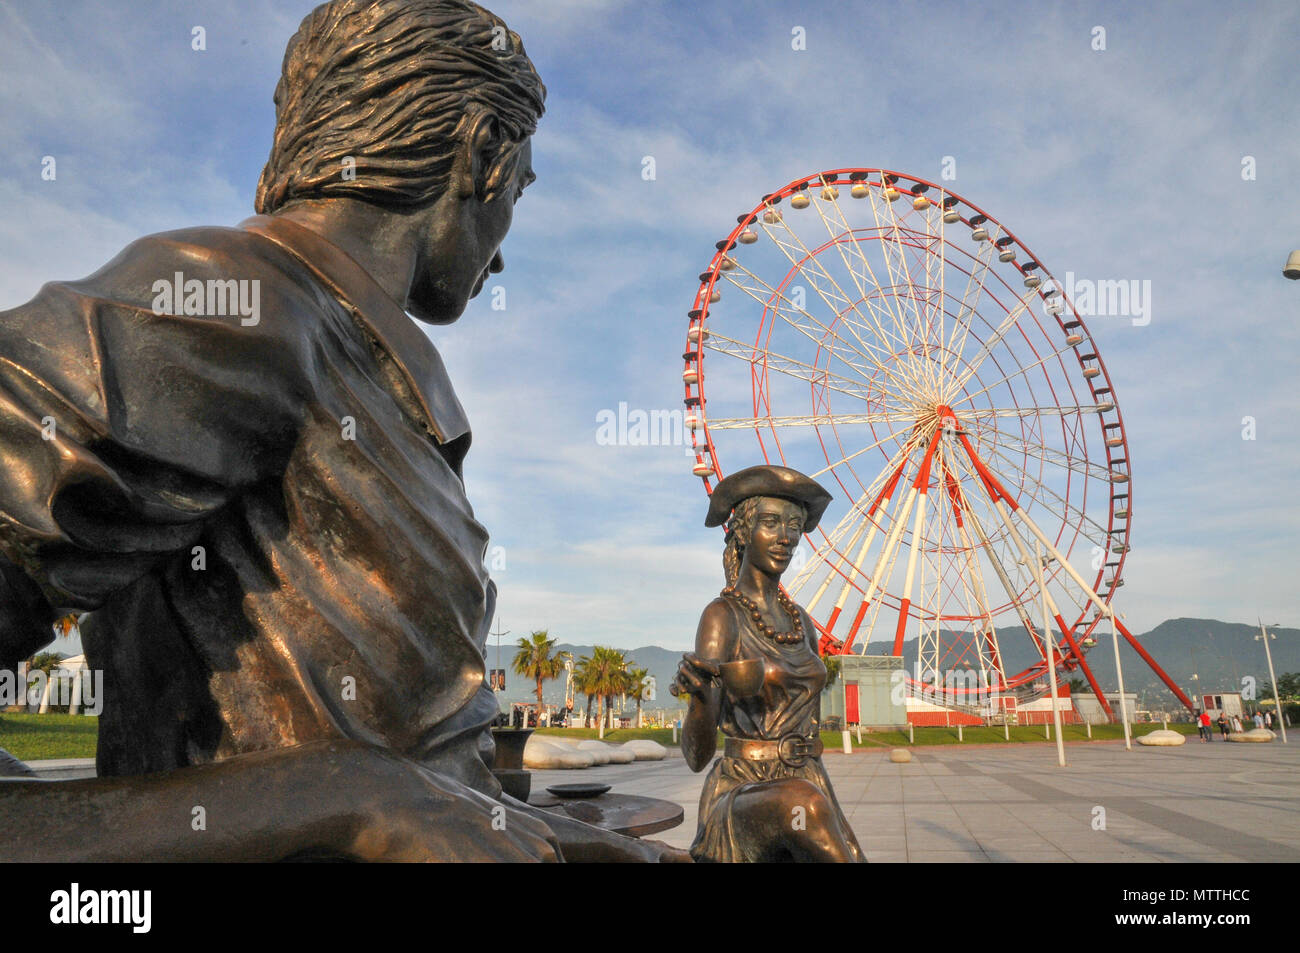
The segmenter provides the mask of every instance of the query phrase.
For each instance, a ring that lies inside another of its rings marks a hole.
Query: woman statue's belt
[[[820,757],[824,749],[820,736],[816,733],[807,735],[791,732],[775,740],[738,738],[731,736],[725,736],[724,753],[726,757],[754,761],[778,761],[790,767],[802,767],[809,758]]]

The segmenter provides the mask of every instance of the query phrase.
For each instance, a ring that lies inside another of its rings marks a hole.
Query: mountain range
[[[1148,632],[1135,636],[1140,644],[1187,694],[1244,690],[1251,678],[1261,696],[1270,680],[1258,626],[1214,620],[1181,618],[1166,620]],[[656,700],[645,703],[645,710],[677,708],[677,700],[667,692],[683,652],[658,646],[646,646],[624,651],[624,656],[656,677]],[[1121,657],[1126,691],[1139,693],[1142,708],[1174,708],[1178,704],[1159,678],[1121,637]],[[1008,674],[1024,670],[1038,657],[1021,627],[999,630],[999,643]],[[1276,675],[1300,671],[1300,629],[1278,628],[1269,630],[1276,638],[1270,643]],[[1098,643],[1088,651],[1087,660],[1103,690],[1112,691],[1117,687],[1108,625],[1103,623],[1094,634]],[[488,666],[507,668],[505,702],[536,701],[533,682],[508,670],[514,647],[503,644],[498,667],[495,646],[488,645]],[[547,704],[563,704],[564,679],[545,682],[542,696]],[[556,650],[572,653],[575,658],[592,653],[593,646],[561,643]],[[892,642],[870,641],[866,655],[890,655]],[[917,639],[905,641],[902,657],[914,666]],[[1082,677],[1080,672],[1061,673],[1063,679]],[[575,698],[575,707],[585,706],[584,696]]]

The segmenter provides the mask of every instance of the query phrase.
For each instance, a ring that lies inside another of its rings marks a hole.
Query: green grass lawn
[[[857,741],[856,731],[849,731],[853,748],[908,746],[909,742],[907,730],[864,730],[860,746]],[[605,733],[604,740],[614,743],[643,738],[649,738],[667,746],[673,745],[671,729],[612,729]],[[956,727],[919,727],[914,729],[916,746],[959,744]],[[963,729],[963,743],[1005,743],[1002,727],[971,727]],[[1011,743],[1048,742],[1042,726],[1012,726],[1009,731]],[[1093,725],[1091,740],[1099,741],[1123,739],[1123,727],[1117,724]],[[555,734],[586,739],[597,737],[597,729],[544,728],[537,732],[542,735]],[[1089,740],[1085,726],[1065,726],[1064,739],[1071,742]],[[823,743],[828,750],[842,751],[842,739],[839,732],[823,731]],[[1131,725],[1134,737],[1162,727],[1158,722]],[[1171,724],[1170,729],[1185,734],[1196,735],[1196,727],[1190,724]]]
[[[56,714],[0,714],[0,747],[22,760],[93,758],[96,751],[97,717]],[[612,729],[604,734],[605,740],[615,744],[634,739],[650,739],[666,746],[673,746],[672,728]],[[853,748],[889,748],[908,745],[907,731],[864,731],[860,746],[853,731],[849,732]],[[915,746],[958,744],[957,728],[922,727],[915,729]],[[1005,743],[1001,727],[971,727],[963,730],[964,743]],[[1046,742],[1042,726],[1021,726],[1009,729],[1012,743]],[[1096,725],[1091,732],[1095,741],[1122,739],[1123,733],[1121,725]],[[597,729],[543,728],[538,734],[560,734],[568,737],[597,738]],[[822,732],[823,743],[829,751],[841,751],[842,741],[839,732]],[[1067,726],[1064,735],[1066,741],[1087,741],[1083,726]],[[1158,723],[1133,725],[1133,734],[1137,736],[1162,727]],[[1195,726],[1188,724],[1171,724],[1170,728],[1189,735],[1196,735]]]
[[[644,739],[653,740],[665,746],[672,746],[674,743],[672,739],[673,733],[672,728],[644,728],[640,729],[613,729],[605,732],[603,740],[616,744],[627,741]],[[598,739],[598,729],[592,728],[539,728],[536,733],[542,735],[555,734],[570,738],[591,739]]]
[[[22,761],[49,759],[92,758],[96,755],[98,719],[93,716],[48,713],[43,715],[29,714],[0,714],[0,746]]]
[[[963,739],[959,743],[957,727],[916,727],[914,733],[916,746],[944,745],[964,743],[1005,744],[1003,727],[965,727],[962,733]],[[907,746],[909,742],[907,730],[863,731],[861,748]],[[1009,730],[1009,742],[1014,743],[1048,742],[1043,726],[1012,726]],[[1102,741],[1123,739],[1123,726],[1118,724],[1093,725],[1091,741]],[[1085,726],[1064,726],[1063,735],[1065,742],[1090,741]],[[842,739],[839,732],[823,731],[822,735],[823,743],[828,750],[842,750]],[[1136,737],[1161,728],[1160,723],[1131,724],[1132,735]],[[1186,735],[1197,734],[1194,724],[1170,724],[1170,729]],[[856,731],[850,730],[850,739],[854,748],[859,747]]]

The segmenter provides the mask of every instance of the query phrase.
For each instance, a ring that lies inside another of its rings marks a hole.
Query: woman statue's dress
[[[719,725],[726,736],[746,739],[777,740],[791,734],[816,737],[820,712],[820,696],[826,681],[826,667],[813,649],[810,635],[797,645],[780,645],[758,632],[745,611],[730,598],[722,599],[732,610],[740,634],[733,657],[721,661],[763,658],[766,669],[763,688],[757,697],[737,701],[724,688]],[[799,778],[812,784],[827,797],[831,819],[859,862],[865,859],[850,827],[839,808],[820,757],[808,757],[796,768],[781,760],[751,760],[726,756],[724,749],[705,779],[700,802],[698,828],[690,853],[698,861],[729,862],[753,862],[768,859],[763,855],[772,838],[749,835],[733,816],[734,798],[749,786],[783,778]],[[805,634],[817,631],[806,613],[801,609]]]

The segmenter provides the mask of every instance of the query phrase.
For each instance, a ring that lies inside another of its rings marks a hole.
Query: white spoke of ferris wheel
[[[983,294],[984,286],[993,258],[993,242],[982,242],[975,258],[975,263],[968,275],[967,280],[954,321],[951,337],[944,341],[945,351],[950,350],[956,355],[960,355],[965,343],[973,318],[977,312],[976,307]],[[959,328],[964,330],[961,348],[955,347]]]
[[[959,393],[964,385],[978,370],[1004,336],[1015,326],[1021,314],[1027,312],[1032,301],[1038,297],[1036,290],[1030,288],[1019,299],[1019,303],[1009,311],[993,334],[985,341],[973,360],[969,362],[967,367],[955,381],[949,392],[953,396]],[[964,350],[966,339],[964,335],[962,345]]]
[[[814,555],[799,572],[790,589],[791,593],[802,588],[823,563],[830,564],[833,556],[840,565],[844,562],[843,557],[837,552],[839,543],[851,528],[855,528],[854,539],[858,538],[862,527],[869,521],[869,515],[863,508],[866,499],[873,498],[877,490],[870,490],[855,502],[826,537],[826,545],[815,548]],[[883,473],[877,477],[877,483],[883,482],[884,477]],[[902,454],[904,448],[900,448],[895,454],[895,458]],[[835,573],[833,569],[829,569],[829,578],[833,577]],[[811,604],[804,607],[811,612]]]
[[[970,504],[970,497],[964,493],[960,479],[958,489],[966,506],[965,512],[969,521],[985,552],[990,563],[1003,586],[1011,603],[1032,641],[1035,630],[1031,617],[1022,602],[1018,594],[1019,589],[1008,576],[998,553],[984,529],[981,521]],[[962,457],[954,454],[958,465],[974,483],[982,487],[983,484],[973,466]]]
[[[1044,567],[1038,556],[1030,554],[1024,541],[1012,523],[1006,503],[999,498],[995,504],[997,510],[1010,534],[1025,565],[1030,568],[1035,577],[1043,599],[1051,614],[1050,618],[1044,618],[1044,638],[1057,653],[1058,657],[1062,656],[1051,631],[1050,619],[1059,617],[1060,613],[1048,587],[1049,580]],[[1072,572],[1072,567],[1047,543],[1059,565]],[[1019,514],[1024,518],[1023,510],[1018,510]]]
[[[797,330],[819,345],[826,346],[846,364],[858,371],[866,380],[871,379],[856,363],[825,344],[824,337],[828,336],[846,346],[848,350],[873,366],[880,367],[881,359],[845,340],[807,311],[799,308],[792,301],[737,262],[736,268],[762,286],[761,293],[740,280],[731,272],[725,273],[727,280],[736,288],[747,294],[767,310],[771,310]],[[802,315],[821,332],[821,337],[789,315]],[[867,348],[866,342],[856,340]],[[782,304],[788,305],[788,313]]]
[[[961,541],[966,573],[954,572],[960,582],[960,593],[954,592],[954,596],[960,595],[968,619],[975,620],[977,608],[982,625],[970,634],[976,663],[987,684],[989,668],[997,669],[983,648],[982,632],[986,624],[991,625],[991,615],[987,608],[987,600],[981,598],[976,586],[978,571],[973,558],[972,547],[963,523],[957,520],[958,508],[947,491],[945,474],[949,469],[940,459],[939,476],[941,491],[936,503],[941,529],[936,539],[934,562],[937,571],[943,555],[943,540],[945,532]],[[936,587],[936,594],[939,600],[934,611],[936,622],[936,657],[943,660],[938,651],[943,641],[938,634],[943,594],[942,588]],[[961,658],[965,658],[966,649],[962,647]],[[964,639],[964,635],[958,638],[958,646]]]
[[[895,651],[900,651],[900,633],[904,633],[909,612],[918,556],[922,548],[928,499],[929,475],[934,453],[940,440],[938,428],[930,433],[930,442],[927,448],[927,458],[921,463],[921,471],[908,494],[920,500],[913,516],[912,538],[905,577],[903,596],[899,611],[899,622],[896,628],[894,643]],[[895,533],[901,535],[901,525],[895,527]]]
[[[988,654],[980,641],[987,640],[993,651],[987,661],[998,675],[1002,683],[1006,682],[1004,666],[996,638],[996,628],[990,607],[990,602],[982,573],[974,556],[974,547],[963,521],[958,527],[966,558],[967,570],[972,577],[971,590],[974,599],[980,610],[983,621],[977,640],[977,647],[983,659]]]
[[[1069,502],[1047,483],[1036,481],[1013,459],[1000,452],[999,448],[994,448],[993,453],[1018,472],[1024,474],[1027,481],[1032,483],[1035,487],[1044,491],[1054,499],[1056,504],[1065,509],[1067,517],[1071,513],[1082,521],[1079,531],[1088,541],[1105,549],[1103,542],[1109,542],[1109,531],[1077,506]],[[1088,533],[1086,524],[1090,524],[1096,530],[1097,536]],[[1046,500],[1040,501],[1043,506],[1053,506]],[[1034,494],[1030,493],[1031,499],[1035,499]]]
[[[913,421],[912,415],[900,413],[866,414],[824,414],[781,416],[761,416],[734,418],[708,418],[707,425],[710,429],[717,430],[749,429],[760,426],[779,427],[814,427],[835,425],[840,426],[877,424],[884,420],[893,420]],[[859,453],[879,446],[890,438],[906,433],[907,427],[896,431],[855,453]]]
[[[862,313],[790,225],[783,217],[779,222],[786,234],[790,236],[802,254],[803,260],[797,260],[792,250],[795,246],[781,240],[773,229],[765,224],[764,229],[772,240],[797,270],[805,277],[832,312],[845,318],[845,325],[852,328],[852,324],[847,317],[849,310],[863,319]],[[828,282],[844,305],[843,309],[836,306],[817,280],[819,275]],[[910,373],[913,379],[899,384],[913,390],[915,386],[915,371],[910,362],[904,362],[899,370],[905,374]],[[878,320],[873,323],[883,342],[888,343],[890,337]],[[895,336],[905,348],[909,345],[906,336]],[[874,313],[869,297],[863,297],[868,311]],[[873,275],[872,281],[880,288]],[[860,337],[853,331],[855,338]]]
[[[1084,458],[1074,457],[1056,448],[1008,434],[1001,434],[1001,439],[994,446],[1010,453],[1019,452],[1038,460],[1043,464],[1069,470],[1087,479],[1092,479],[1105,484],[1110,484],[1110,470]],[[1011,459],[1004,453],[1004,458]]]
[[[921,345],[924,358],[922,365],[927,384],[933,386],[934,381],[929,358],[929,338],[916,301],[915,287],[900,236],[900,224],[894,210],[894,203],[884,200],[885,211],[889,214],[889,233],[893,241],[893,249],[897,256],[896,263],[890,252],[890,242],[882,238],[880,247],[893,287],[899,286],[899,272],[905,280],[904,284],[909,291],[910,307],[915,320],[916,338]],[[879,230],[883,233],[885,229],[880,217],[882,195],[880,190],[869,188],[867,197]],[[902,302],[900,309],[905,314],[909,306],[907,302]],[[892,186],[882,177],[882,189]]]
[[[1055,490],[1032,475],[1027,467],[1020,462],[1014,454],[1018,453],[1036,461],[1045,469],[1049,466],[1077,474],[1083,479],[1092,479],[1102,483],[1107,490],[1110,486],[1110,471],[1092,462],[1070,457],[1061,451],[1038,444],[1023,441],[1017,437],[1005,436],[1005,444],[989,443],[989,450],[1030,482],[1044,487],[1055,495]],[[1057,499],[1064,505],[1069,505],[1057,495]]]
[[[863,277],[869,279],[878,291],[881,287],[867,257],[853,234],[853,230],[849,224],[837,198],[814,202],[813,205],[826,228],[831,241],[852,279],[860,297],[876,319],[876,311],[871,304],[871,298],[862,282]],[[856,253],[866,271],[862,274],[855,270],[846,251],[846,245]],[[832,225],[822,208],[827,203],[834,209],[838,218],[837,226]],[[883,327],[877,318],[875,322],[877,332],[887,341]],[[904,348],[910,350],[910,337],[900,341]],[[899,315],[895,314],[895,325],[900,328]],[[891,295],[887,300],[894,301],[896,297]],[[836,227],[842,228],[841,232],[836,232]],[[848,241],[840,241],[841,236]]]
[[[875,512],[868,511],[867,518],[871,526],[866,538],[860,547],[851,572],[847,574],[835,605],[832,618],[837,619],[845,604],[857,576],[861,574],[862,566],[883,521],[872,518]],[[880,494],[880,498],[873,506],[873,510],[877,508],[882,512],[887,512],[890,502],[905,474],[905,464],[920,442],[916,434],[909,440],[904,459],[895,467],[892,459],[882,475],[889,474],[889,481],[881,489],[873,492]],[[818,593],[819,599],[826,587],[825,583]]]
[[[870,597],[874,595],[876,590],[884,591],[886,581],[892,578],[902,547],[896,545],[888,551],[888,538],[876,566],[876,574],[873,578],[874,586],[870,586],[860,603],[858,612],[862,614],[862,621],[867,621],[866,614],[871,613],[867,631],[874,634],[877,630],[880,614],[884,606],[883,598],[872,601]],[[904,493],[898,497],[898,507],[894,514],[895,522],[905,522],[907,516],[903,508],[909,494]],[[865,654],[871,638],[864,640],[858,654]],[[856,639],[856,632],[852,631],[848,634]],[[885,563],[883,570],[879,567]]]
[[[855,284],[860,295],[872,314],[877,332],[881,334],[883,340],[887,342],[889,337],[879,319],[878,311],[885,310],[890,314],[896,329],[895,338],[904,351],[910,351],[911,343],[905,324],[895,305],[895,296],[886,296],[887,308],[881,309],[875,308],[860,279],[865,276],[878,291],[882,288],[867,257],[856,239],[837,200],[828,200],[837,212],[846,242],[836,241],[839,237],[823,214],[821,204],[815,202],[814,205]],[[865,270],[861,276],[848,261],[844,247],[845,243],[855,252]],[[798,241],[805,254],[811,254],[803,243]]]
[[[1023,507],[1017,504],[1015,508],[1015,513],[1047,550],[1050,554],[1075,582],[1083,592],[1096,606],[1101,614],[1106,615],[1110,612],[1106,604],[1060,552]],[[1006,505],[1001,499],[995,499],[996,508],[1010,529],[1010,520],[1006,512]],[[1012,530],[1013,535],[1019,547],[1020,537]]]
[[[918,233],[926,239],[918,250],[918,257],[924,268],[926,277],[925,332],[928,341],[933,327],[937,324],[937,344],[939,351],[938,369],[934,370],[935,361],[931,360],[929,365],[933,372],[932,378],[936,383],[946,377],[946,354],[943,347],[946,334],[944,320],[946,312],[944,291],[946,270],[945,247],[942,235],[942,225],[940,216],[940,235],[934,232],[934,221],[938,212],[938,206],[932,203],[919,213],[925,224],[925,231]],[[935,271],[937,267],[937,302],[935,298],[936,278]],[[937,243],[938,253],[934,252]]]
[[[956,525],[966,559],[967,571],[971,581],[970,593],[979,607],[987,628],[993,628],[993,618],[982,574],[973,556],[973,546],[965,526],[965,520],[956,519],[958,507],[965,512],[960,499],[962,494],[958,475],[954,473],[946,451],[941,458],[941,478],[948,477],[944,480],[946,489],[947,478],[951,480],[958,499],[955,504],[945,491],[944,497],[953,511],[953,521]]]
[[[883,199],[877,195],[880,190],[869,188],[867,195],[878,230],[882,233],[880,245],[886,268],[889,273],[892,287],[897,287],[899,283],[889,251],[889,242],[883,238],[885,227],[881,219],[879,204]],[[885,200],[892,224],[891,230],[894,244],[899,256],[908,289],[914,292],[915,287],[907,268],[904,254],[899,236],[899,223],[893,212],[892,204]],[[913,295],[913,313],[917,319],[917,332],[921,340],[926,365],[929,363],[929,345],[928,336],[920,324],[919,312],[916,308]],[[934,381],[930,369],[925,367],[928,384],[933,385]],[[906,337],[910,351],[912,337],[909,333]],[[882,189],[890,186],[882,176]],[[906,311],[907,306],[904,302],[900,307],[902,311]],[[899,320],[905,321],[904,315],[898,314]],[[892,294],[891,298],[896,301],[898,296]]]
[[[1073,345],[1063,345],[1060,349],[1047,354],[1038,360],[1030,364],[1021,366],[1015,371],[973,393],[964,395],[956,404],[960,404],[983,395],[994,388],[1026,373],[1034,368],[1042,365],[1047,361],[1064,353],[1073,350]],[[1032,397],[1032,386],[1030,392]]]
[[[794,268],[806,278],[834,314],[853,312],[865,318],[838,284],[785,219],[777,220],[782,230],[793,242],[782,240],[774,225],[763,224],[763,229]],[[818,282],[819,277],[824,278],[834,289],[836,295],[843,304],[842,308],[834,303]],[[880,334],[882,342],[888,346],[891,336],[878,321],[874,321],[875,330]],[[869,298],[864,298],[864,303],[874,319],[874,308]],[[906,338],[896,334],[892,336],[901,345],[906,347]],[[815,270],[808,266],[817,266]],[[801,253],[797,258],[795,252]]]
[[[804,316],[825,335],[833,338],[901,386],[906,386],[891,370],[893,355],[866,341],[859,335],[851,322],[845,320],[844,324],[860,347],[856,347],[804,309],[798,308],[790,299],[749,270],[734,258],[738,269],[752,279],[766,291],[766,297],[740,281],[730,273],[724,273],[733,286],[745,292],[766,309],[770,308],[789,325],[820,346],[825,347],[868,380],[872,380],[864,371],[820,337],[801,324],[774,301],[787,303],[791,314]],[[884,385],[877,380],[874,385],[892,394],[900,400],[904,399],[902,394]]]
[[[838,573],[829,566],[831,552],[838,549],[829,543],[825,548],[816,551],[814,557],[799,571],[789,589],[791,595],[796,596],[808,582],[819,566],[824,562],[828,564],[825,577],[812,597],[803,607],[811,614]],[[863,519],[856,522],[853,534],[846,548],[850,551],[855,547],[868,525],[874,525],[870,519]],[[843,560],[836,560],[842,564]]]
[[[1025,524],[1079,587],[1083,593],[1096,607],[1101,615],[1109,615],[1110,610],[1106,604],[1075,569],[1069,561],[1065,559],[1028,514],[1021,509],[1017,509],[1017,513]]]
[[[875,442],[849,454],[808,475],[812,479],[818,478],[838,466],[842,466],[860,455],[876,448],[890,439],[895,439],[900,435],[907,432],[908,427],[901,430],[893,431]],[[879,422],[882,417],[870,415],[875,422]],[[893,466],[893,458],[891,456],[887,469]],[[911,443],[912,437],[905,442],[905,446]]]
[[[897,547],[902,532],[918,494],[914,480],[906,493],[899,497],[899,502],[891,529],[875,565],[865,593],[861,601],[862,607],[869,607],[876,592],[881,586],[882,574],[887,564],[892,568],[890,557]]]
[[[939,380],[947,380],[947,335],[945,327],[945,317],[947,312],[946,277],[948,269],[946,232],[947,224],[943,219],[942,204],[946,197],[945,192],[940,188],[940,201],[934,205],[938,222],[938,232],[940,271],[940,293],[937,307],[939,318],[940,367]]]
[[[853,539],[845,549],[851,552],[863,528],[870,522],[872,527],[866,547],[874,537],[877,520],[873,519],[876,510],[887,508],[890,496],[886,495],[863,510],[862,506],[865,501],[872,500],[885,492],[885,488],[895,472],[901,470],[915,448],[916,439],[915,434],[892,454],[886,465],[827,538],[827,543],[801,571],[795,581],[795,587],[801,587],[823,561],[828,561],[832,552],[838,556],[839,543],[856,513],[861,513]],[[810,613],[837,573],[829,569],[826,579],[821,585],[811,602],[806,607]],[[852,573],[846,574],[846,587],[851,585],[854,574],[860,569],[861,553]],[[845,561],[841,556],[836,563],[842,567]]]
[[[712,330],[704,346],[710,350],[731,356],[751,365],[757,365],[800,380],[808,381],[868,402],[872,402],[872,396],[865,382],[854,381],[774,351],[757,349],[751,344],[747,344]],[[718,342],[725,342],[729,346],[723,346]]]
[[[1086,405],[1065,405],[998,408],[973,408],[961,411],[959,419],[971,418],[980,419],[988,417],[1009,419],[1037,416],[1071,416],[1079,414],[1099,414],[1103,412],[1096,404]]]

